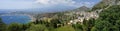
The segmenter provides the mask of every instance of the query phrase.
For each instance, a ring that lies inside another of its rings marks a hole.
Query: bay
[[[25,24],[31,22],[32,19],[30,17],[26,15],[2,15],[4,16],[0,16],[1,17],[3,22],[6,24],[16,23]]]

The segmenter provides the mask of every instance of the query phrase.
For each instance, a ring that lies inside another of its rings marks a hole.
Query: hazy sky
[[[39,8],[44,8],[56,6],[56,7],[60,5],[61,6],[65,6],[63,7],[67,6],[68,8],[68,6],[72,7],[76,7],[76,8],[84,5],[88,7],[91,7],[97,3],[101,1],[99,0],[0,0],[0,9],[26,9]]]

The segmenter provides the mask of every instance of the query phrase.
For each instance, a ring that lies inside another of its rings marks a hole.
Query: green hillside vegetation
[[[67,26],[60,27],[55,30],[56,31],[75,31],[75,30],[72,26],[66,25]]]
[[[48,31],[47,27],[45,25],[38,24],[34,25],[30,26],[31,27],[26,30],[27,31]]]
[[[119,24],[120,26],[120,21],[119,23],[120,19],[120,10],[119,12],[120,8],[120,5],[114,5],[116,6],[111,6],[111,7],[105,10],[100,13],[100,19],[99,17],[96,21],[95,19],[95,23],[94,27],[92,27],[91,31],[119,31],[120,29]]]
[[[92,9],[92,11],[99,9],[103,9],[107,7],[109,5],[106,5],[102,0],[101,2],[95,5]]]

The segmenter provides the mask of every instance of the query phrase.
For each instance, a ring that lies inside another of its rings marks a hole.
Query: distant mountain
[[[0,9],[0,15],[4,14],[8,14],[14,11],[8,10]]]
[[[61,6],[63,7],[59,6],[59,7],[55,7],[45,8],[40,8],[28,9],[10,9],[8,10],[4,9],[4,11],[8,11],[6,13],[10,12],[8,13],[13,14],[24,14],[35,15],[39,14],[52,13],[60,12],[69,11],[78,11],[76,12],[81,11],[87,11],[91,9],[85,6],[80,7],[76,9],[75,7],[65,7]],[[1,10],[0,12],[2,12]]]
[[[87,6],[83,6],[74,10],[79,11],[87,11],[91,8],[85,7]]]
[[[13,13],[22,14],[37,14],[48,13],[61,12],[71,10],[75,9],[77,7],[67,6],[69,7],[61,6],[54,6],[52,7],[40,8],[28,9],[2,9],[4,11],[10,12],[11,10],[11,14],[12,13],[15,14]],[[0,9],[0,11],[1,13],[2,11]]]
[[[83,6],[72,10],[70,11],[72,12],[76,12],[85,11],[89,11],[91,9],[85,6]]]
[[[75,9],[75,7],[52,7],[50,8],[39,8],[29,9],[25,9],[14,12],[12,13],[18,13],[21,14],[19,13],[24,14],[38,14],[47,13],[51,13],[60,12],[67,11]]]
[[[61,13],[59,10],[59,12],[49,13],[45,13],[36,15],[34,16],[45,17],[51,17],[56,15],[60,15],[65,16],[63,15],[68,13],[68,14],[72,13],[75,14],[72,12],[78,12],[85,11],[89,11],[91,9],[85,6],[83,6],[75,9],[64,10],[63,12],[61,9]]]

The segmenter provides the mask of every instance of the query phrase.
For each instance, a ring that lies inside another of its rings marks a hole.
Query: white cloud
[[[96,2],[83,1],[81,0],[81,1],[67,0],[37,0],[31,1],[25,0],[27,1],[23,0],[25,1],[21,0],[17,1],[19,0],[0,0],[0,9],[22,9],[29,8],[27,9],[32,8],[41,8],[54,7],[64,6],[65,8],[65,6],[68,7],[79,7],[84,5],[90,7],[94,5],[95,3]]]
[[[90,7],[95,3],[93,2],[87,2],[89,1],[85,2],[78,2],[71,0],[37,0],[34,2],[41,4],[39,5],[43,5],[46,6],[44,5],[48,6],[53,5],[57,5],[62,4],[63,5],[76,7],[85,6]]]
[[[89,7],[95,6],[93,5],[96,3],[92,2],[84,2],[84,4],[82,5]]]
[[[87,2],[82,2],[76,3],[75,7],[76,6],[77,7],[80,6],[78,7],[85,6],[90,7],[94,6],[95,2],[89,2],[85,1]]]
[[[49,4],[49,0],[36,0],[36,3],[45,4]]]
[[[72,5],[77,2],[73,1],[74,0],[36,0],[36,4],[37,3],[44,5],[52,5],[61,4]]]

